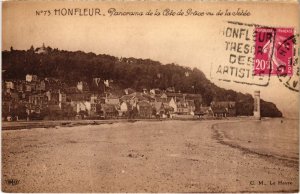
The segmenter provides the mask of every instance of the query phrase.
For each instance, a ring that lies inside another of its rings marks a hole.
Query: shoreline
[[[65,127],[71,127],[87,125],[94,125],[109,124],[125,122],[136,122],[136,120],[123,120],[117,119],[119,120],[56,120],[52,121],[48,120],[44,121],[28,121],[12,122],[8,122],[2,123],[2,130],[20,130],[25,129],[44,128],[52,128],[60,126]]]
[[[151,121],[155,122],[160,121],[200,121],[198,122],[205,121],[249,121],[253,120],[254,121],[258,119],[256,119],[252,116],[242,116],[240,117],[236,117],[214,118],[204,118],[206,119],[200,118],[190,118],[186,119],[184,118],[162,119],[120,119],[98,120],[50,120],[28,121],[21,121],[3,122],[2,120],[2,126],[1,126],[3,131],[12,130],[32,129],[37,128],[43,128],[66,127],[71,127],[89,125],[97,125],[106,124],[123,123],[127,122],[129,123],[141,121]],[[265,117],[260,120],[263,121],[271,119],[288,119],[290,118],[278,117],[273,118],[269,117]]]
[[[127,122],[129,123],[141,121],[151,121],[155,122],[160,121],[200,121],[198,122],[205,121],[230,121],[228,120],[235,121],[244,121],[257,120],[251,116],[247,117],[242,116],[244,117],[235,117],[217,118],[201,119],[197,118],[193,119],[176,118],[170,119],[120,119],[98,120],[51,120],[29,121],[21,121],[3,122],[2,120],[2,131],[13,130],[31,129],[38,128],[44,128],[65,127],[71,127],[89,125],[97,125],[106,124],[123,123]],[[271,119],[269,118],[263,118],[262,120]],[[277,119],[275,118],[270,118],[273,119]]]

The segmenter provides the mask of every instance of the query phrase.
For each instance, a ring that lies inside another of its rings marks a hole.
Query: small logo
[[[13,186],[18,185],[20,181],[21,180],[15,179],[9,179],[5,180],[6,184]]]

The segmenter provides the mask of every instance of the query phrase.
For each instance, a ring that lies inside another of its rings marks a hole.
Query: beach
[[[155,121],[146,121],[94,124],[75,126],[54,126],[46,128],[38,128],[2,131],[2,191],[7,192],[283,192],[298,192],[299,161],[298,138],[298,120],[278,119],[269,119],[261,121],[249,120],[245,119],[236,120],[209,120],[181,121],[177,120]],[[11,179],[18,180],[16,184],[8,184]]]

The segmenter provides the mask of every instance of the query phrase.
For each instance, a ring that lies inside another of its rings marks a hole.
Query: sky
[[[9,50],[11,46],[15,49],[29,49],[31,45],[39,48],[44,42],[46,46],[63,50],[93,52],[97,54],[107,54],[119,57],[132,57],[156,60],[165,63],[175,63],[183,66],[196,67],[203,71],[212,82],[221,87],[251,94],[256,90],[261,90],[261,98],[275,103],[285,116],[292,117],[298,117],[299,107],[299,97],[298,93],[287,88],[276,77],[271,75],[268,86],[257,86],[220,81],[212,76],[212,68],[216,67],[221,63],[228,64],[228,54],[225,50],[222,32],[228,21],[235,21],[244,23],[264,25],[274,27],[292,27],[299,33],[299,7],[294,3],[207,3],[187,2],[183,3],[149,2],[128,3],[121,2],[117,3],[107,2],[64,2],[3,2],[2,29],[2,50]],[[250,16],[161,16],[109,16],[107,9],[114,8],[118,11],[140,11],[144,12],[157,10],[161,12],[167,8],[177,12],[181,10],[185,12],[188,8],[199,12],[218,12],[219,10],[233,12],[238,9],[250,12]],[[102,16],[63,16],[54,15],[54,9],[91,8],[100,9]],[[36,14],[37,11],[46,11],[46,16]],[[48,17],[48,9],[51,13]]]

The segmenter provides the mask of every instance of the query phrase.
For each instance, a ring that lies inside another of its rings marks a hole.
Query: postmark
[[[232,21],[226,21],[224,24],[224,28],[220,30],[223,41],[223,48],[225,51],[225,61],[213,63],[211,65],[211,78],[221,80],[219,81],[232,82],[242,84],[262,86],[268,86],[272,76],[277,76],[280,82],[282,82],[284,86],[293,91],[299,92],[299,76],[298,53],[298,49],[296,45],[296,40],[299,36],[296,33],[295,29],[291,27],[273,27],[255,24],[250,24]]]
[[[250,85],[265,86],[269,85],[269,76],[259,75],[255,75],[253,71],[253,67],[255,50],[255,29],[258,25],[252,24],[241,23],[239,22],[228,21],[224,23],[224,27],[220,32],[221,37],[225,56],[219,61],[216,60],[215,64],[212,64],[211,73],[211,79],[217,79],[222,81],[231,82]]]
[[[278,72],[277,76],[280,82],[283,83],[284,86],[289,89],[296,92],[299,92],[299,68],[299,48],[296,46],[294,46],[293,51],[293,55],[294,53],[293,59],[290,61],[290,65],[292,69],[292,75],[288,75],[286,72],[286,68],[288,68],[284,65],[281,65],[276,68],[278,68],[277,72]],[[296,45],[296,41],[298,37],[299,39],[299,35],[293,35],[285,40],[285,44],[290,45]]]

